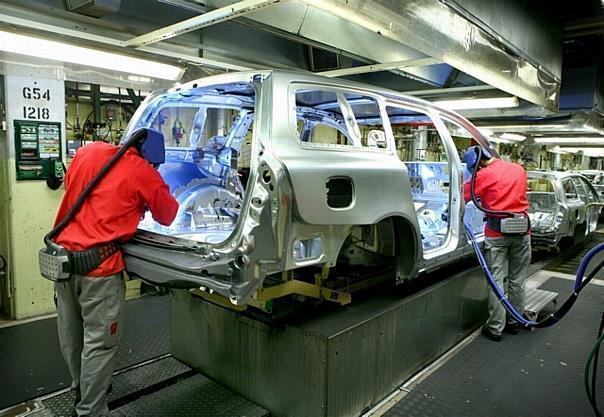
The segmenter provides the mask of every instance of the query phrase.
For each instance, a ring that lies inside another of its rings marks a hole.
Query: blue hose
[[[522,313],[518,312],[505,296],[502,290],[498,286],[489,269],[485,258],[477,242],[471,226],[468,222],[464,221],[465,230],[487,279],[489,285],[499,300],[506,310],[517,322],[526,327],[542,328],[551,326],[556,323],[566,315],[576,300],[580,292],[593,277],[593,272],[590,277],[584,279],[584,275],[591,261],[596,254],[604,250],[604,243],[598,244],[587,253],[581,261],[577,273],[574,283],[573,291],[569,297],[558,310],[545,319],[539,322],[528,320],[524,317]]]

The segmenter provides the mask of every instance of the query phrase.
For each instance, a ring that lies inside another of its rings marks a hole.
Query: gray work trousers
[[[527,269],[530,263],[531,255],[531,246],[530,235],[522,236],[505,236],[494,238],[485,237],[484,248],[485,256],[491,272],[500,289],[504,292],[513,306],[522,314],[524,313],[525,301],[525,284],[527,277]],[[489,286],[488,304],[489,316],[486,326],[491,333],[500,335],[506,325],[506,311]],[[516,322],[509,316],[507,322],[511,324]]]
[[[105,277],[92,277],[72,274],[70,280],[55,283],[58,314],[57,319],[59,340],[63,356],[68,366],[72,379],[72,389],[80,391],[81,399],[76,405],[77,416],[101,416],[108,413],[106,398],[106,392],[109,386],[114,367],[114,362],[122,329],[122,313],[125,300],[125,282],[121,273]]]

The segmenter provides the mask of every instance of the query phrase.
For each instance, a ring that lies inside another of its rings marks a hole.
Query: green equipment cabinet
[[[45,122],[14,120],[16,180],[44,180],[52,176],[61,178],[63,175],[61,133],[61,123],[55,122]]]

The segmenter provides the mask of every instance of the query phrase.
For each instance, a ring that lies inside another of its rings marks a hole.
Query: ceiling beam
[[[423,58],[407,60],[403,60],[384,63],[361,66],[343,69],[318,72],[317,74],[329,77],[338,77],[359,74],[377,72],[398,69],[402,69],[410,67],[418,67],[439,64],[443,62],[438,59],[427,56],[427,58]]]
[[[604,33],[604,16],[597,16],[592,18],[576,20],[568,22],[564,28],[564,38],[570,38]]]
[[[378,55],[384,56],[383,52],[396,53],[398,48],[414,49],[416,53],[440,59],[450,66],[510,94],[552,110],[557,110],[560,86],[560,77],[541,65],[536,65],[525,52],[512,50],[501,37],[466,18],[450,6],[459,2],[439,0],[407,0],[403,1],[381,0],[297,0],[307,6],[301,19],[290,20],[288,27],[290,31],[295,30],[305,36],[317,38],[345,50],[354,51],[362,48],[367,56],[378,62],[390,62],[392,58],[381,59]],[[251,18],[263,17],[265,24],[282,25],[289,22],[284,19],[272,19],[260,12]],[[384,49],[379,47],[383,40],[395,41],[395,47]],[[364,37],[354,37],[349,34],[366,31]],[[334,37],[334,32],[346,34]],[[438,67],[418,67],[423,70]]]
[[[30,30],[49,32],[53,34],[66,36],[86,41],[110,46],[116,48],[124,49],[126,45],[125,41],[109,37],[97,35],[81,31],[21,18],[6,14],[0,12],[0,22],[13,26],[21,26]],[[211,67],[237,71],[243,71],[253,69],[249,67],[196,56],[175,51],[165,47],[143,46],[145,47],[135,48],[139,51],[192,63],[210,66]],[[122,51],[128,53],[131,51]]]
[[[490,85],[479,85],[475,86],[471,86],[455,87],[435,89],[404,91],[402,93],[407,95],[418,96],[425,96],[446,94],[471,92],[480,91],[493,90],[497,90],[497,88]]]
[[[155,43],[196,30],[239,17],[258,10],[264,7],[273,5],[281,0],[244,0],[239,2],[210,11],[194,17],[153,31],[146,34],[135,37],[125,42],[125,46],[130,47],[138,47]]]

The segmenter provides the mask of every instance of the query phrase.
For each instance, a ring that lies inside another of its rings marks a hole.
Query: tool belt
[[[530,221],[529,217],[523,214],[516,214],[512,217],[501,218],[491,217],[487,217],[487,224],[490,229],[501,233],[505,236],[517,236],[526,235],[530,229]]]
[[[81,251],[70,251],[52,241],[48,241],[46,247],[39,250],[39,260],[40,270],[43,277],[55,282],[69,280],[71,274],[84,275],[99,267],[104,261],[119,250],[119,246],[116,242],[111,242],[93,247],[87,250]]]

